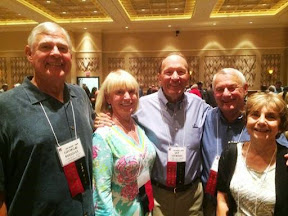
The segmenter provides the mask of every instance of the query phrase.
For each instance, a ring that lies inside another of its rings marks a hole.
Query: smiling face
[[[228,74],[218,74],[215,79],[213,89],[216,102],[223,114],[228,116],[232,114],[230,113],[235,113],[236,116],[240,114],[244,106],[244,100],[245,96],[247,93],[248,88],[247,84],[244,84],[238,76],[232,73]]]
[[[174,103],[180,100],[183,95],[185,88],[188,83],[189,78],[188,67],[187,61],[182,57],[178,55],[171,55],[164,59],[162,63],[161,72],[158,77],[162,88],[165,95],[168,101]]]
[[[130,118],[132,114],[136,111],[138,103],[138,95],[136,89],[120,88],[110,93],[106,98],[107,103],[110,104],[113,112],[113,116],[117,117],[120,120],[126,120]]]
[[[274,111],[273,110],[272,108],[268,108],[265,106],[260,109],[261,110],[256,110],[252,111],[248,114],[247,119],[246,127],[251,138],[251,140],[254,139],[266,141],[265,140],[275,140],[276,135],[279,133],[280,117],[278,113]]]
[[[35,71],[34,75],[36,79],[49,81],[50,83],[54,81],[54,82],[63,81],[64,83],[66,76],[70,73],[71,67],[71,63],[72,57],[67,40],[61,29],[54,29],[53,33],[47,34],[41,33],[37,35],[33,44],[32,47],[27,46],[25,51],[28,59],[32,64]]]

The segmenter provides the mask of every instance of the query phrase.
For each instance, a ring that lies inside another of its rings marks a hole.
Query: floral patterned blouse
[[[124,133],[118,126],[115,125],[111,127],[98,128],[93,135],[93,197],[95,209],[95,215],[108,216],[115,215],[136,216],[144,214],[139,201],[137,200],[138,190],[137,177],[142,173],[148,170],[150,174],[155,159],[156,153],[153,145],[146,135],[143,129],[137,126],[137,131],[139,139],[139,145],[129,136]]]

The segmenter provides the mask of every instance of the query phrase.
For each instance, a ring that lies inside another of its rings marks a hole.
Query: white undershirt
[[[276,165],[275,163],[262,173],[259,173],[251,169],[246,166],[245,159],[242,155],[242,151],[243,143],[238,143],[237,146],[238,155],[235,170],[230,185],[230,189],[233,197],[236,202],[237,206],[237,215],[258,216],[274,215],[274,208],[276,200],[275,183],[275,169]]]

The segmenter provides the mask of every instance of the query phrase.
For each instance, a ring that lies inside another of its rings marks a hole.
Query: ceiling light
[[[62,14],[66,14],[68,12],[63,11]]]
[[[178,10],[178,8],[175,8],[175,10]]]
[[[145,10],[146,9],[142,9],[140,10],[144,12]]]
[[[126,26],[125,28],[128,29],[130,27]]]
[[[87,30],[87,28],[85,27],[82,29]]]
[[[169,28],[173,27],[171,26],[173,25],[168,25]]]
[[[251,22],[250,20],[249,24],[253,24],[252,20]]]
[[[82,0],[82,2],[86,2],[86,0]]]
[[[19,14],[18,12],[18,16],[21,16],[20,12]]]
[[[216,24],[217,23],[213,23],[214,27]]]
[[[97,13],[99,12],[96,10],[92,12]]]
[[[49,4],[52,2],[48,0],[45,2],[48,4]]]

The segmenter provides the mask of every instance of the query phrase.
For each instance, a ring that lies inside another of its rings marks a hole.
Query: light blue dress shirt
[[[184,93],[182,100],[175,104],[169,103],[163,93],[162,88],[158,92],[140,98],[139,110],[135,113],[135,120],[144,127],[146,134],[155,145],[157,156],[152,172],[151,179],[160,183],[166,186],[166,173],[168,154],[168,146],[186,146],[186,149],[185,185],[190,183],[201,175],[201,158],[200,143],[203,131],[203,127],[207,111],[210,107],[204,100],[192,94]]]

